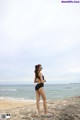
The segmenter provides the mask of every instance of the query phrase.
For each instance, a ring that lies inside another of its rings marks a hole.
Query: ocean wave
[[[17,89],[0,89],[0,91],[9,91],[14,92],[15,91],[16,93]]]
[[[5,97],[0,97],[0,100],[14,100],[16,98],[10,97],[3,96]]]
[[[3,96],[5,97],[0,97],[0,100],[11,100],[22,101],[35,102],[35,100],[34,99],[30,99],[20,98],[9,97]]]

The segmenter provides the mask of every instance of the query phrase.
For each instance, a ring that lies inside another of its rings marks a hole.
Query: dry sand
[[[34,101],[23,101],[19,100],[21,101],[17,100],[0,100],[0,114],[5,113],[10,114],[10,116],[9,120],[80,120],[80,96],[76,96],[78,97],[67,98],[69,99],[57,100],[53,100],[47,101],[47,105],[48,111],[50,114],[49,116],[37,116],[36,102]],[[41,101],[40,103],[41,115],[43,112],[43,105]]]

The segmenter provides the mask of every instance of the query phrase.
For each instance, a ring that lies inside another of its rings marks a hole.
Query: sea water
[[[34,90],[35,86],[36,85],[0,85],[0,99],[9,99],[24,100],[34,100],[36,99],[35,88]],[[80,96],[80,83],[75,84],[77,83],[73,84],[45,84],[44,89],[47,99],[47,100],[62,99],[75,96]]]

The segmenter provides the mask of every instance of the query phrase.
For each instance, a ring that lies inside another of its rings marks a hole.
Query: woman
[[[39,116],[40,114],[40,103],[39,105],[40,98],[40,94],[43,100],[44,114],[47,114],[47,110],[46,97],[43,87],[44,87],[44,82],[46,82],[46,79],[45,81],[44,77],[41,72],[42,68],[43,67],[39,64],[35,66],[35,72],[34,70],[35,74],[34,83],[37,83],[35,87],[36,95],[36,103]]]

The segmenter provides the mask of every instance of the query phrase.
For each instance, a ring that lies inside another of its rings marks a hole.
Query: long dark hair
[[[35,71],[34,69],[35,74],[38,74],[39,72],[39,67],[42,65],[40,64],[36,65],[35,66]]]

